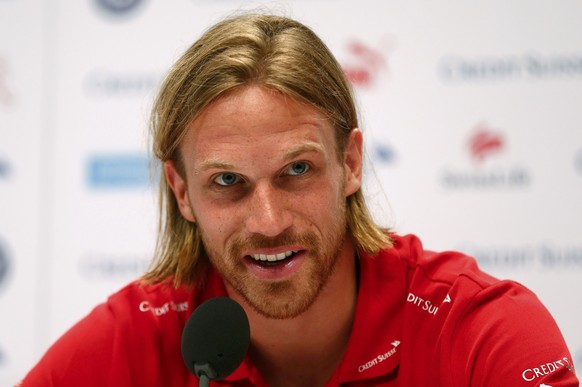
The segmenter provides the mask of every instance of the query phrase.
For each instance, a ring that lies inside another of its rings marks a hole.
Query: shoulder
[[[437,373],[442,376],[448,374],[451,385],[526,385],[532,381],[552,385],[556,383],[576,383],[576,378],[572,371],[571,356],[556,322],[534,293],[522,285],[513,281],[498,279],[480,270],[475,260],[467,255],[454,251],[435,252],[425,250],[419,239],[413,236],[395,237],[394,249],[383,253],[389,256],[397,257],[400,262],[407,289],[405,316],[407,329],[411,329],[410,336],[421,339],[414,348],[431,343],[436,349],[437,358],[432,362],[443,367]]]
[[[572,358],[558,325],[547,309],[532,291],[519,284],[511,281],[500,281],[478,291],[459,308],[451,313],[447,341],[443,343],[453,368],[459,367],[454,374],[460,375],[460,367],[465,368],[467,364],[471,364],[471,378],[480,381],[481,385],[509,384],[514,386],[527,385],[533,382],[551,385],[578,385],[573,371]]]
[[[539,314],[549,316],[548,311],[533,292],[526,287],[512,280],[501,280],[481,270],[475,259],[460,252],[450,251],[436,252],[424,249],[420,241],[417,237],[409,235],[402,237],[396,236],[394,248],[386,253],[396,255],[401,263],[402,271],[409,294],[407,301],[413,303],[410,293],[428,300],[434,300],[433,304],[440,304],[445,314],[454,313],[456,317],[462,317],[467,318],[481,314],[484,321],[492,321],[497,318],[516,323],[508,317],[517,314],[522,316]]]
[[[43,385],[106,385],[113,380],[121,386],[125,382],[129,383],[139,374],[155,373],[156,364],[163,362],[158,358],[170,352],[176,364],[181,364],[179,344],[183,327],[191,309],[192,293],[183,288],[175,289],[170,284],[145,285],[139,281],[134,281],[110,296],[107,301],[97,306],[86,316],[75,324],[52,345],[23,381],[22,386]],[[89,383],[86,375],[94,375]]]
[[[435,252],[424,248],[419,238],[413,235],[398,236],[394,234],[390,236],[393,241],[393,247],[380,251],[376,256],[363,256],[360,262],[362,273],[362,281],[366,281],[373,287],[384,287],[389,282],[399,282],[407,296],[407,301],[424,305],[437,306],[455,295],[458,303],[467,301],[478,293],[488,288],[499,286],[501,281],[487,273],[480,270],[475,259],[462,253],[454,251]],[[501,287],[500,290],[506,290],[510,287],[519,285],[511,283]],[[501,295],[502,291],[494,293]]]
[[[409,275],[421,275],[425,277],[427,281],[438,282],[445,284],[452,284],[460,279],[459,277],[466,278],[474,282],[478,287],[486,287],[498,282],[498,279],[480,270],[475,259],[461,252],[455,251],[445,251],[437,252],[425,249],[420,239],[413,235],[407,235],[403,236],[393,235],[394,246],[393,251],[406,267]]]
[[[142,320],[155,319],[167,315],[172,315],[176,313],[186,313],[191,307],[193,293],[184,287],[180,288],[175,288],[171,284],[166,282],[152,285],[142,283],[141,281],[134,281],[109,297],[105,305],[109,314],[117,320],[122,319],[135,319]]]

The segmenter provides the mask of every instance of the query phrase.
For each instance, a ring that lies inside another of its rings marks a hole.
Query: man
[[[26,377],[22,385],[77,386],[196,386],[198,382],[181,360],[180,337],[189,314],[205,300],[226,295],[242,304],[251,326],[251,346],[241,366],[217,385],[298,386],[577,386],[571,356],[553,319],[532,293],[516,283],[498,280],[480,271],[472,259],[455,252],[439,253],[424,251],[419,240],[412,236],[400,236],[376,226],[367,212],[361,189],[363,140],[350,88],[336,60],[309,28],[287,18],[264,15],[244,15],[223,21],[206,32],[176,63],[163,85],[153,110],[153,146],[164,172],[161,182],[161,222],[155,262],[145,277],[121,290],[65,334]]]

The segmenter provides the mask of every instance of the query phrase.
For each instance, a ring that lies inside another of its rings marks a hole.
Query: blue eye
[[[227,173],[223,173],[214,178],[214,182],[222,186],[230,186],[235,184],[239,182],[240,179],[236,174],[228,172]]]
[[[309,170],[310,166],[305,162],[296,162],[291,165],[288,169],[288,174],[293,176],[297,175],[301,175],[305,173]]]

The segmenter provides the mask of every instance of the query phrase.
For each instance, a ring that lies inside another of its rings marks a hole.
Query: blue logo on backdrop
[[[149,160],[146,156],[137,154],[133,155],[128,154],[126,155],[97,155],[93,156],[88,160],[87,167],[87,181],[90,187],[101,189],[122,188],[146,188],[150,186],[149,169]]]
[[[139,7],[143,2],[143,0],[96,0],[96,4],[102,9],[106,11],[111,14],[120,14],[125,15]]]
[[[7,160],[1,159],[0,157],[0,180],[6,179],[9,177],[10,171],[10,165]]]
[[[9,269],[8,253],[7,252],[2,243],[0,241],[0,291],[2,287],[2,286],[6,281],[8,275]]]
[[[386,145],[381,144],[377,144],[372,146],[373,157],[372,157],[375,162],[379,162],[384,164],[388,164],[393,162],[396,158],[396,154],[395,150],[391,147]]]
[[[93,0],[98,9],[102,13],[106,16],[110,16],[116,19],[120,18],[124,18],[133,14],[137,9],[141,8],[141,6],[144,2],[144,0]]]

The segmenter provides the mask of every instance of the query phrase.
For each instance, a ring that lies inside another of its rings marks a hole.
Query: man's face
[[[321,113],[276,92],[257,86],[248,86],[233,91],[211,104],[190,125],[180,147],[184,169],[184,177],[178,174],[173,162],[166,162],[166,177],[176,196],[183,216],[198,224],[209,259],[225,281],[228,290],[237,294],[261,314],[274,318],[289,318],[299,315],[312,304],[333,272],[337,256],[354,253],[343,251],[346,232],[345,198],[359,189],[361,174],[361,133],[355,129],[350,137],[345,157],[338,158],[333,128]]]

